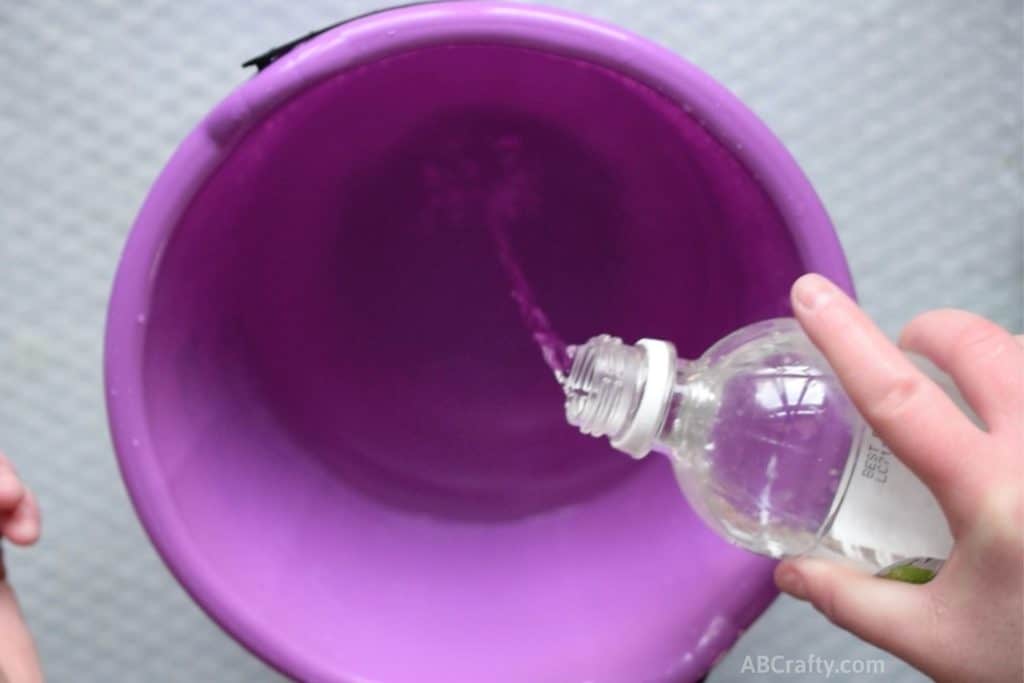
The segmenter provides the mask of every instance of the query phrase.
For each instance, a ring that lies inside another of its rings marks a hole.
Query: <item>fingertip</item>
[[[919,313],[905,325],[900,336],[900,346],[914,351],[946,350],[947,352],[957,350],[957,346],[974,347],[979,343],[1005,339],[1013,337],[1011,333],[996,323],[974,312],[955,308],[940,308]],[[922,342],[939,338],[946,343],[937,348],[934,343],[924,344],[922,349]]]
[[[807,600],[806,584],[795,562],[790,560],[786,560],[777,565],[774,571],[774,580],[779,590],[799,600]]]
[[[25,495],[25,487],[11,469],[0,468],[0,510],[5,509],[12,509],[21,502]]]
[[[803,275],[795,281],[791,289],[791,300],[793,308],[797,313],[810,314],[819,309],[831,299],[839,290],[834,284],[822,275],[815,273],[808,273]]]
[[[0,530],[3,536],[16,545],[27,546],[36,543],[41,535],[41,517],[37,503],[31,491],[27,491],[24,499]]]
[[[920,341],[939,332],[945,336],[949,325],[960,323],[967,318],[975,318],[975,315],[963,310],[951,308],[939,308],[920,313],[913,317],[902,329],[898,341],[898,346],[904,350],[915,351],[920,351]]]
[[[836,570],[846,570],[842,565],[815,557],[802,556],[788,559],[780,564],[776,571],[781,571],[785,574],[792,574],[798,576],[802,582],[806,584],[813,581],[820,576]]]
[[[831,622],[883,648],[898,652],[902,656],[915,650],[918,644],[900,636],[911,625],[918,621],[925,597],[919,586],[879,578],[859,569],[822,558],[799,557],[777,568],[777,577],[782,579],[781,587],[790,579],[789,571],[798,576],[799,598],[808,602]]]
[[[1020,412],[1024,404],[1019,382],[1020,368],[1024,358],[1019,341],[1006,329],[994,322],[974,313],[959,309],[945,308],[925,312],[914,317],[903,329],[899,343],[902,349],[926,358],[953,381],[966,402],[989,431],[1000,431],[1007,426],[1015,430],[1020,423]],[[933,376],[949,393],[952,388],[947,378]]]
[[[848,571],[847,567],[841,564],[816,557],[801,556],[791,559],[787,563],[792,571],[798,572],[805,581],[812,581],[822,576],[826,576],[837,571],[842,572]]]
[[[814,557],[798,557],[783,563],[777,570],[776,579],[783,591],[795,598],[809,602],[829,620],[844,626],[844,614],[842,608],[837,615],[836,597],[844,585],[849,586],[870,577],[841,564]]]
[[[13,523],[9,523],[4,530],[4,536],[12,543],[19,546],[29,546],[34,544],[40,539],[40,528],[38,524],[30,520],[26,520]]]
[[[897,339],[897,346],[904,351],[913,351],[920,332],[921,326],[927,324],[927,317],[935,311],[929,311],[915,316],[908,322],[902,328]]]

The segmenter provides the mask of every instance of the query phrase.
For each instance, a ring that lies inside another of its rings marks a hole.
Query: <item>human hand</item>
[[[926,357],[952,377],[966,400],[988,429],[977,428],[950,398],[908,360],[843,292],[819,275],[806,275],[796,282],[792,290],[793,308],[807,334],[829,360],[857,408],[891,450],[929,487],[944,511],[955,541],[952,553],[934,580],[922,586],[873,577],[821,559],[795,558],[780,563],[774,577],[781,590],[808,601],[838,625],[904,659],[938,681],[1024,681],[1022,657],[1022,587],[1024,571],[1024,346],[1004,329],[976,315],[957,310],[936,310],[919,316],[905,328],[899,345]]]
[[[43,679],[33,641],[20,612],[13,590],[7,581],[2,552],[0,552],[0,683],[40,683]],[[31,545],[39,539],[41,528],[39,509],[34,494],[21,482],[9,460],[0,452],[0,541],[5,539],[17,545]]]

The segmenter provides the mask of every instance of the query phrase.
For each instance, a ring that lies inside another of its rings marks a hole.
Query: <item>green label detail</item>
[[[879,577],[917,584],[924,584],[933,579],[943,564],[943,560],[931,558],[914,558],[890,565],[877,573]]]

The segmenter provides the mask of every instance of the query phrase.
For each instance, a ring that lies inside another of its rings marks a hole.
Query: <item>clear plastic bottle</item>
[[[912,581],[928,581],[947,556],[953,543],[945,517],[930,491],[885,446],[857,412],[828,363],[793,318],[781,318],[749,325],[727,336],[694,361],[679,360],[671,343],[645,339],[632,346],[605,334],[572,349],[572,368],[564,382],[567,420],[586,434],[609,437],[613,446],[639,458],[653,450],[669,455],[684,496],[706,523],[736,545],[774,557],[813,554],[831,557],[879,574]],[[949,379],[923,359],[911,357],[963,407],[965,403]]]

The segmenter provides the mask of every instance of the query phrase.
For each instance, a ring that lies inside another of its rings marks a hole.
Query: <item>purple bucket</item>
[[[233,92],[189,134],[153,187],[128,240],[111,299],[106,347],[107,400],[116,452],[137,512],[168,566],[197,602],[231,634],[281,672],[305,681],[405,683],[698,680],[774,598],[770,561],[731,547],[707,530],[686,505],[663,458],[635,463],[564,424],[561,393],[518,318],[486,225],[497,195],[509,206],[509,239],[542,307],[569,342],[601,332],[672,339],[691,357],[742,323],[788,313],[787,289],[800,273],[819,270],[850,289],[846,265],[830,222],[808,181],[772,134],[725,89],[674,54],[612,26],[542,7],[458,2],[392,10],[347,23],[300,44]]]

